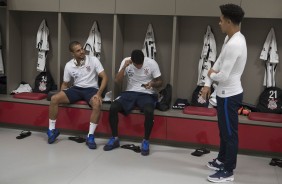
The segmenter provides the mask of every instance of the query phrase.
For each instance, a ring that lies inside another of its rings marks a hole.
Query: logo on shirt
[[[277,102],[276,104],[277,100],[271,99],[267,100],[269,101],[268,106],[268,108],[272,110],[277,109]]]
[[[47,88],[46,84],[47,86],[47,76],[42,76],[42,78],[39,84],[39,90],[41,91],[45,91]]]
[[[129,69],[128,72],[127,72],[129,77],[132,77],[134,74],[133,70]]]
[[[145,75],[149,75],[149,69],[148,68],[144,68],[144,73]]]
[[[92,71],[91,70],[91,67],[90,66],[86,66],[87,73],[88,72]]]

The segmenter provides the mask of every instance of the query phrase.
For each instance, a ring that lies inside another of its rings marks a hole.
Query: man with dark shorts
[[[102,99],[101,95],[107,84],[108,78],[101,63],[97,58],[93,56],[89,56],[85,55],[85,52],[80,43],[76,41],[69,43],[69,49],[73,57],[70,61],[66,63],[64,71],[64,76],[63,81],[60,92],[52,96],[49,108],[49,128],[47,132],[48,138],[48,143],[51,144],[56,140],[60,133],[55,127],[57,117],[58,113],[58,108],[59,104],[71,104],[77,101],[81,100],[85,100],[92,108],[92,112],[90,117],[90,121],[89,132],[86,141],[87,146],[91,149],[96,149],[96,145],[94,136],[94,132],[96,128],[99,121],[100,114],[100,110],[102,103]],[[102,81],[99,89],[98,85],[98,76],[101,77]],[[70,82],[73,78],[73,86],[70,87]]]
[[[127,78],[127,87],[125,91],[121,93],[121,95],[111,104],[109,116],[109,121],[111,128],[112,132],[112,136],[104,147],[104,151],[109,151],[113,149],[118,148],[120,144],[118,136],[118,112],[123,112],[126,116],[135,107],[139,107],[145,116],[145,120],[144,125],[145,129],[144,138],[142,142],[141,149],[141,154],[145,156],[149,154],[149,140],[151,132],[154,122],[154,111],[157,101],[157,95],[155,89],[161,87],[162,83],[161,74],[157,62],[151,58],[145,57],[141,50],[133,50],[130,57],[125,58],[121,63],[119,70],[115,78],[115,82],[122,84],[122,82],[125,75]]]

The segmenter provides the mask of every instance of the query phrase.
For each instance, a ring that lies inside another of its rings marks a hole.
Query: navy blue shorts
[[[83,88],[75,86],[74,86],[70,88],[65,90],[64,91],[70,102],[70,103],[74,103],[80,100],[85,100],[90,106],[90,101],[93,96],[97,93],[98,89],[90,87],[91,88]]]
[[[143,111],[144,106],[147,104],[153,104],[155,108],[158,99],[156,94],[152,94],[137,92],[129,91],[125,91],[121,93],[121,95],[115,100],[117,101],[122,105],[124,112],[125,115],[130,113],[130,112],[134,107],[138,107]]]

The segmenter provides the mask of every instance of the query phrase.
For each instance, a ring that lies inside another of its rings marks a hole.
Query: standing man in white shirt
[[[109,121],[111,128],[112,132],[112,136],[104,147],[105,152],[117,148],[120,146],[118,135],[118,112],[123,112],[126,116],[135,107],[139,107],[145,116],[144,128],[145,128],[144,138],[142,142],[141,149],[141,154],[145,156],[149,155],[149,139],[154,122],[154,111],[157,101],[157,95],[155,89],[161,87],[162,85],[161,73],[158,65],[156,61],[150,58],[144,56],[143,52],[140,50],[133,50],[130,57],[125,58],[121,63],[119,70],[115,78],[115,82],[122,84],[124,76],[127,76],[127,86],[125,91],[111,104],[109,116]]]
[[[49,110],[49,128],[47,133],[48,137],[48,143],[51,144],[56,140],[60,133],[55,127],[57,117],[58,113],[58,108],[59,104],[65,104],[74,103],[80,100],[85,100],[92,108],[92,112],[90,117],[90,121],[89,132],[86,141],[87,146],[91,149],[96,149],[96,145],[94,137],[94,132],[99,122],[100,113],[100,109],[102,104],[102,99],[101,95],[107,84],[108,78],[101,63],[97,58],[93,56],[89,56],[85,55],[85,51],[79,42],[75,41],[69,44],[69,50],[74,58],[65,64],[64,75],[63,82],[61,86],[61,91],[53,96],[52,95]],[[100,89],[98,86],[98,76],[102,78]],[[70,86],[71,79],[73,79],[73,86]]]
[[[212,182],[222,182],[233,181],[234,179],[233,171],[236,167],[238,148],[238,110],[242,102],[243,96],[243,89],[241,83],[241,76],[244,70],[247,58],[247,49],[245,37],[240,33],[240,24],[244,16],[244,11],[240,6],[232,4],[220,5],[221,13],[219,25],[222,31],[226,36],[221,52],[213,67],[209,70],[208,75],[205,81],[205,85],[202,90],[202,96],[206,99],[210,93],[210,88],[212,81],[217,81],[218,84],[216,92],[218,119],[218,123],[220,135],[220,149],[217,158],[210,162],[208,162],[208,167],[217,171],[215,174],[208,176],[208,180]]]

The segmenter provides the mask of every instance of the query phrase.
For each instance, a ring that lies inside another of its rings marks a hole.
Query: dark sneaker
[[[94,139],[95,139],[93,134],[89,134],[89,135],[86,140],[86,145],[87,145],[89,149],[96,149],[96,147],[97,147]]]
[[[209,168],[217,171],[223,169],[224,167],[224,163],[222,163],[219,161],[217,160],[219,159],[213,159],[213,161],[212,162],[208,162],[207,167],[209,167]]]
[[[208,181],[216,183],[225,182],[227,182],[234,181],[234,177],[233,172],[229,172],[225,170],[220,170],[218,171],[214,174],[207,177]]]
[[[144,139],[142,142],[141,149],[141,155],[145,156],[149,155],[149,141]]]
[[[58,129],[54,129],[50,130],[48,129],[47,133],[48,137],[48,143],[51,144],[54,142],[55,142],[56,138],[60,135],[60,131],[59,133]]]
[[[120,147],[120,143],[118,137],[116,140],[115,137],[111,137],[108,142],[104,147],[104,149],[103,147],[104,151],[109,151],[114,149]]]

